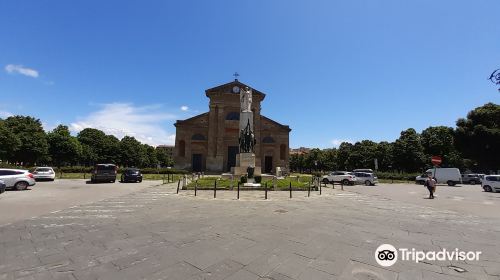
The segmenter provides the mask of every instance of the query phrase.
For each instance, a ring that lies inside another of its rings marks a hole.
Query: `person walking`
[[[434,194],[436,186],[436,182],[435,179],[432,178],[432,174],[428,174],[428,177],[425,182],[424,185],[429,191],[429,199],[434,199]]]

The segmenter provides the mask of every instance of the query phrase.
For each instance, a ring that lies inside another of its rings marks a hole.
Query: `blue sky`
[[[85,127],[96,127],[118,136],[131,135],[151,144],[173,144],[175,137],[174,121],[208,111],[208,101],[203,90],[231,81],[233,72],[239,71],[241,81],[267,94],[262,107],[263,114],[292,128],[290,147],[331,147],[343,140],[354,141],[365,139],[394,141],[402,130],[412,127],[419,131],[431,125],[453,125],[471,109],[489,102],[499,103],[500,95],[495,85],[487,80],[491,72],[500,67],[500,1],[432,1],[428,0],[408,1],[292,1],[288,0],[208,1],[68,1],[64,0],[42,1],[0,1],[0,117],[16,114],[32,115],[42,120],[47,130],[60,123],[69,124],[74,133]]]

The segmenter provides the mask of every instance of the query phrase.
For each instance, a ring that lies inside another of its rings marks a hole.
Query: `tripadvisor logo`
[[[439,251],[427,251],[425,252],[420,250],[403,248],[396,249],[393,245],[387,244],[382,244],[375,250],[375,259],[378,264],[384,267],[388,267],[394,265],[399,259],[402,261],[412,261],[416,263],[423,261],[462,261],[466,260],[471,261],[478,261],[481,251],[463,251],[456,248],[450,251],[446,249],[443,249]]]

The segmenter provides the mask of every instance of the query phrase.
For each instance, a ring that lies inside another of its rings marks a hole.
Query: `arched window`
[[[226,115],[226,120],[238,120],[240,119],[240,115],[239,112],[231,112]]]
[[[191,139],[192,140],[199,140],[201,141],[206,140],[205,136],[201,134],[194,134]]]
[[[285,144],[281,144],[280,147],[280,158],[281,160],[285,160],[286,154],[286,146]]]
[[[186,141],[182,140],[180,141],[179,142],[179,156],[181,157],[185,157],[185,142]]]
[[[263,138],[262,142],[265,143],[275,143],[275,141],[272,137],[268,136],[267,136]]]

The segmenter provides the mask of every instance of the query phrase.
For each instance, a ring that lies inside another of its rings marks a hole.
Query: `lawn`
[[[197,180],[191,182],[187,185],[187,189],[194,189],[196,181],[198,185],[198,189],[213,189],[214,187],[215,181],[217,181],[217,189],[230,189],[230,179],[226,179],[214,177],[208,178],[201,178]],[[290,183],[291,183],[293,189],[306,189],[311,181],[311,177],[304,176],[297,179],[292,177],[288,177],[284,179],[277,180],[277,186],[278,190],[288,190]],[[268,188],[272,188],[273,184],[272,178],[263,178],[261,183],[263,189],[266,183],[267,183]],[[236,188],[239,181],[235,180],[233,182],[233,187]]]

